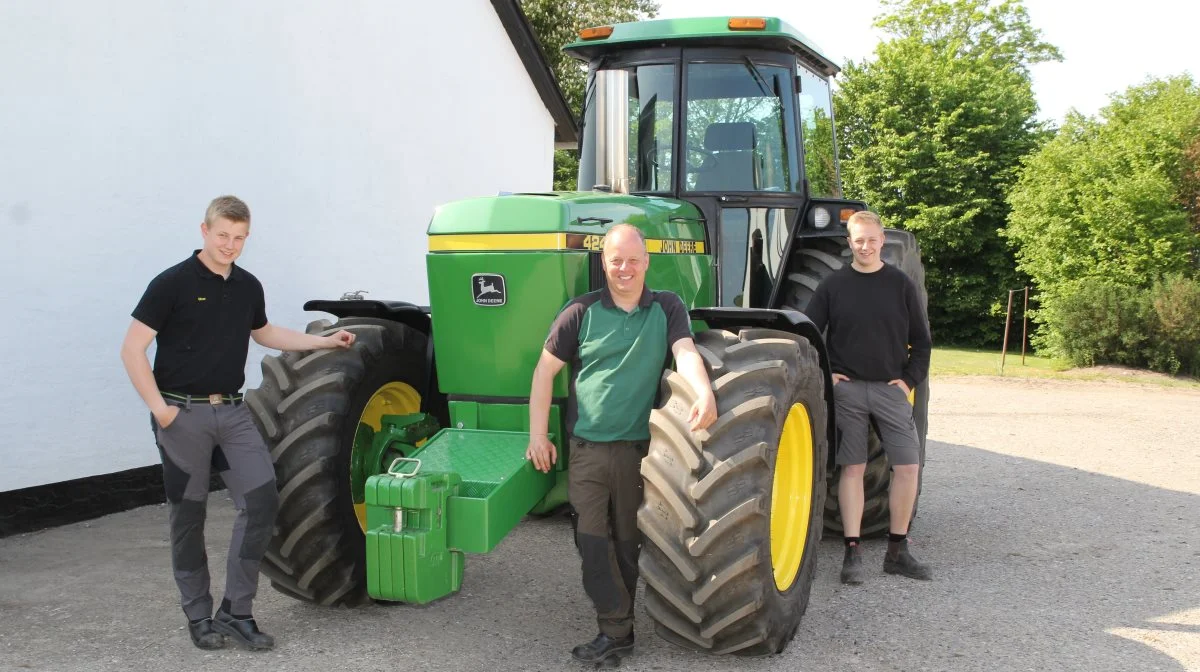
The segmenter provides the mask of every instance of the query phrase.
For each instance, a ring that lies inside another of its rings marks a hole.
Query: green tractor
[[[429,225],[427,265],[430,306],[350,297],[304,305],[339,318],[308,325],[315,334],[344,328],[358,335],[353,348],[265,357],[262,386],[246,395],[276,465],[282,504],[263,570],[278,591],[323,605],[356,604],[370,598],[421,604],[451,594],[461,587],[465,553],[488,553],[525,515],[549,515],[567,502],[566,371],[555,382],[550,429],[561,458],[550,474],[538,473],[526,460],[529,382],[549,325],[568,299],[603,286],[599,242],[612,223],[629,222],[644,231],[651,258],[646,284],[678,293],[691,310],[696,340],[713,382],[720,417],[708,431],[692,434],[685,423],[691,392],[676,372],[665,370],[651,424],[651,447],[642,467],[646,498],[637,518],[646,539],[639,567],[646,583],[645,608],[661,637],[692,649],[746,655],[782,652],[806,608],[822,529],[839,530],[833,469],[834,419],[830,373],[822,336],[801,313],[820,279],[850,261],[843,222],[865,203],[839,199],[829,80],[839,69],[796,30],[776,18],[701,18],[621,24],[586,30],[566,51],[589,65],[578,192],[484,197],[441,206]],[[864,533],[886,532],[889,467],[876,441],[868,476]],[[888,230],[884,255],[924,287],[918,248],[910,233]],[[914,395],[919,429],[924,444],[927,390],[923,384]]]

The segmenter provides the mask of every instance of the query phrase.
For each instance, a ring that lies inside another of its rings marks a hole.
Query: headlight
[[[827,227],[832,219],[831,215],[827,209],[818,207],[813,209],[810,216],[812,225],[819,230]]]

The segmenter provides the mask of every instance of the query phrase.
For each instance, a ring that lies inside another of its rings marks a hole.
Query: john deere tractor
[[[275,461],[282,506],[263,569],[277,589],[295,598],[332,606],[376,599],[426,604],[460,589],[466,553],[488,553],[524,516],[551,513],[566,502],[568,372],[556,379],[550,428],[561,458],[548,475],[526,462],[529,382],[549,325],[569,298],[603,287],[600,242],[609,226],[628,222],[644,232],[651,259],[646,283],[678,293],[690,308],[696,340],[712,380],[720,418],[707,431],[691,433],[685,421],[693,393],[677,373],[665,369],[642,473],[646,497],[637,519],[646,539],[640,565],[646,584],[645,608],[661,637],[692,649],[747,655],[780,652],[791,639],[807,604],[822,527],[838,529],[836,503],[827,503],[835,434],[830,371],[822,336],[802,312],[819,280],[850,261],[843,223],[865,203],[839,199],[829,80],[839,69],[794,28],[774,18],[701,18],[630,23],[587,29],[566,51],[589,65],[578,192],[507,195],[456,202],[440,207],[428,228],[429,306],[357,298],[311,301],[304,307],[338,317],[309,324],[310,333],[350,330],[358,336],[353,347],[265,358],[262,386],[246,395]],[[870,533],[886,530],[888,467],[874,440],[864,530]],[[911,234],[888,230],[884,256],[924,286],[918,248]],[[926,391],[922,386],[914,399],[923,444]]]

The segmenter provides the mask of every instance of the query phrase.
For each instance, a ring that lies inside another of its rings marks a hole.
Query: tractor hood
[[[604,280],[599,254],[604,233],[616,223],[629,223],[643,231],[651,259],[645,279],[650,288],[672,288],[688,306],[713,304],[712,263],[699,210],[689,203],[671,199],[596,192],[552,194],[517,194],[453,202],[438,208],[429,227],[429,251],[426,257],[434,347],[440,391],[454,399],[525,398],[551,322],[569,299],[600,288]],[[557,399],[568,396],[566,373],[557,377],[553,391]]]

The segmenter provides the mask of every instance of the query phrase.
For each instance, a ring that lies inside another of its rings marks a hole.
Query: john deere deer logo
[[[484,306],[499,306],[506,304],[506,294],[504,276],[497,274],[474,274],[472,278],[472,292],[474,304]]]
[[[486,294],[492,293],[500,295],[500,291],[496,289],[494,285],[488,283],[486,279],[478,276],[477,281],[479,284],[479,289],[478,293],[480,297]]]

